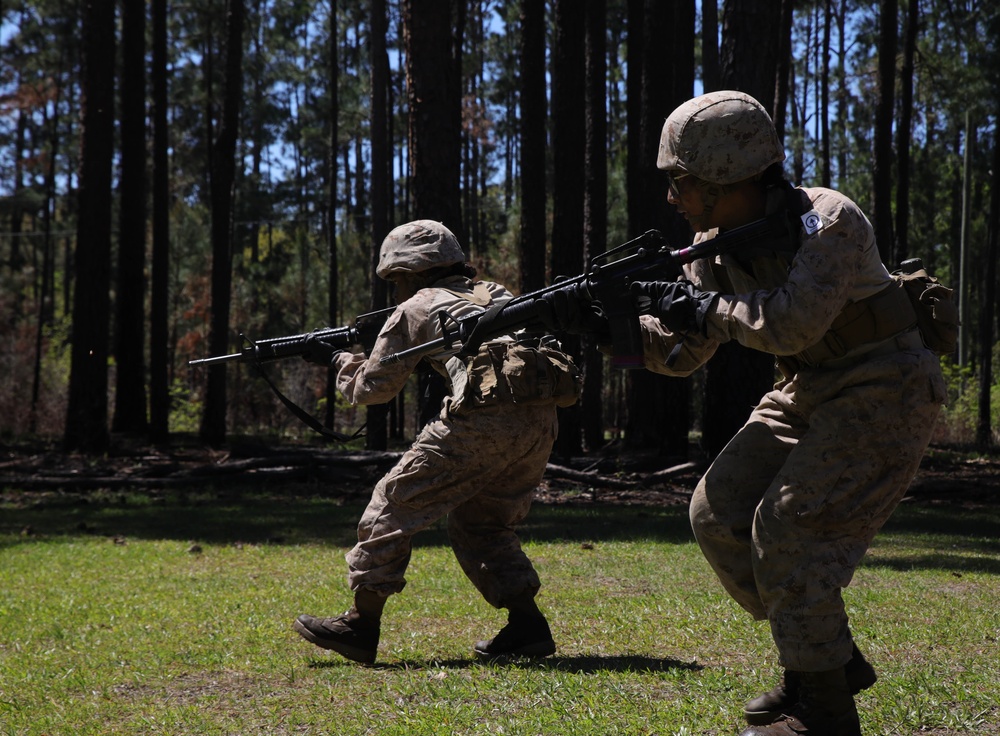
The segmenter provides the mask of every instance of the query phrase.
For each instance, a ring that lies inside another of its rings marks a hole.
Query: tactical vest
[[[516,339],[506,338],[484,342],[476,354],[465,358],[453,357],[446,361],[445,368],[452,382],[453,392],[448,409],[453,411],[462,405],[482,406],[500,403],[525,405],[553,404],[560,407],[567,407],[576,403],[582,390],[582,376],[572,359],[561,351],[558,341],[552,336]],[[439,287],[452,294],[482,307],[488,307],[493,303],[485,284],[479,282],[469,291]]]
[[[859,359],[889,339],[907,332],[917,326],[917,315],[901,281],[895,278],[880,291],[864,299],[847,304],[818,342],[795,355],[778,357],[779,368],[787,377],[806,367],[832,366],[833,362],[855,356]],[[754,246],[719,264],[713,262],[713,272],[722,287],[734,294],[753,290],[777,288],[786,282],[792,261],[801,243],[804,226],[802,218],[813,207],[806,193],[789,186],[784,197],[787,228],[784,236],[763,246]],[[892,350],[921,346],[907,343],[899,346],[891,345]]]

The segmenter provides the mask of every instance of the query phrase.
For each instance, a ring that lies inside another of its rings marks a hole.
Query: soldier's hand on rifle
[[[676,333],[696,332],[707,336],[706,318],[712,304],[718,295],[716,292],[702,291],[691,282],[686,280],[664,282],[634,282],[630,284],[630,291],[640,312],[657,317],[664,326]]]
[[[319,339],[314,335],[310,335],[305,342],[302,357],[307,362],[326,367],[330,367],[335,357],[345,351]]]
[[[573,287],[548,292],[539,298],[539,317],[548,329],[569,334],[585,334],[597,336],[599,342],[603,339],[610,342],[610,330],[608,320],[599,304],[581,295]]]

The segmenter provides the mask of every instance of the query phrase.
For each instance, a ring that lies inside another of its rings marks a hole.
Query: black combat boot
[[[743,731],[740,736],[861,736],[860,724],[857,710],[847,682],[845,667],[821,672],[795,672],[798,683],[799,701],[773,722],[765,725],[752,725]]]
[[[744,709],[746,721],[752,725],[765,725],[773,722],[797,703],[799,698],[799,673],[786,669],[780,681],[774,689],[755,698],[746,704]],[[878,678],[873,668],[854,644],[852,658],[844,667],[849,691],[854,695],[872,686]]]
[[[355,596],[355,603],[346,613],[335,617],[319,618],[305,614],[298,616],[292,627],[304,638],[319,647],[335,651],[350,660],[366,664],[375,663],[380,633],[380,621],[385,598],[371,591],[359,590]]]
[[[534,602],[534,590],[530,590],[510,599],[504,607],[508,608],[508,622],[493,639],[487,641],[483,640],[476,642],[474,650],[481,661],[492,661],[503,658],[521,657],[540,658],[552,655],[557,650],[546,619]]]

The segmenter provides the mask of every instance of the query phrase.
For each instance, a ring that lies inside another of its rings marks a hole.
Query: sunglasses
[[[683,179],[691,175],[689,172],[683,172],[675,173],[668,172],[667,175],[669,188],[671,193],[676,199],[680,199],[681,195],[680,193],[679,182]]]

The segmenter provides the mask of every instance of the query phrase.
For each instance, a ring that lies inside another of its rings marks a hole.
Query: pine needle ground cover
[[[505,620],[478,597],[453,559],[440,525],[418,537],[404,592],[387,603],[378,662],[373,668],[356,665],[304,642],[290,626],[298,613],[334,615],[349,606],[343,555],[352,543],[361,505],[316,496],[236,491],[177,494],[24,494],[9,490],[0,496],[0,734],[34,735],[93,734],[732,734],[740,732],[742,702],[773,685],[779,670],[766,625],[753,622],[724,595],[690,535],[685,506],[535,505],[523,531],[524,544],[544,580],[539,602],[550,618],[558,654],[544,661],[482,666],[473,659],[472,643],[495,634]],[[880,680],[858,699],[865,734],[1000,734],[1000,518],[995,507],[904,503],[880,536],[845,595],[857,640],[879,671]]]

